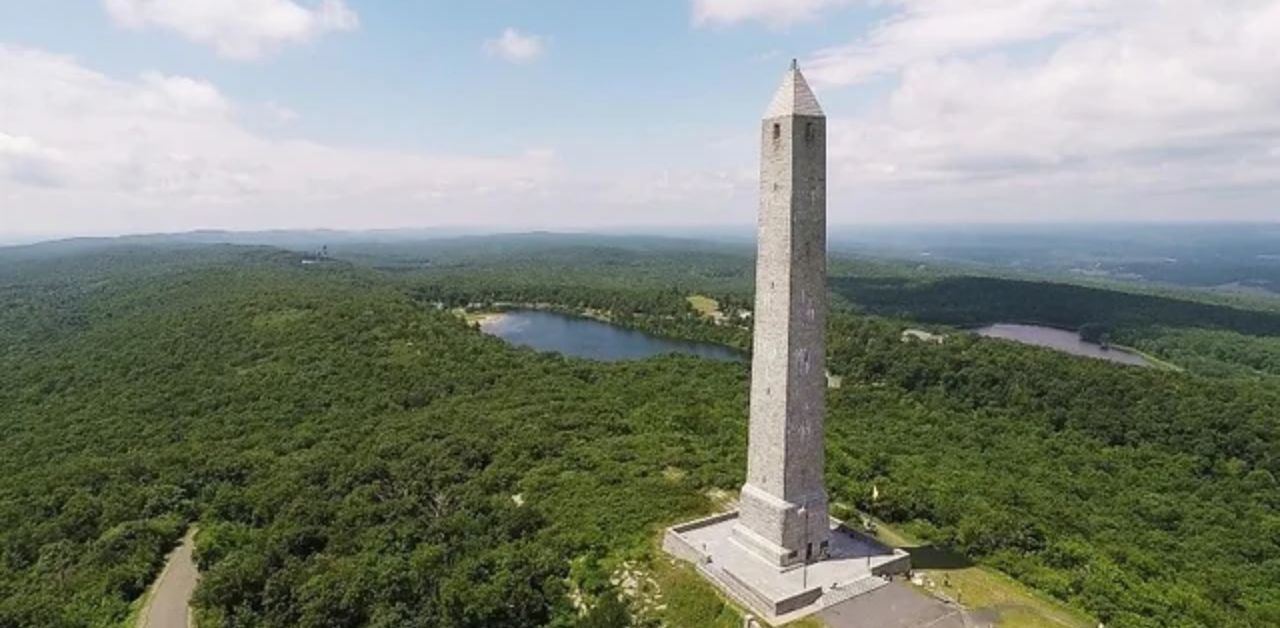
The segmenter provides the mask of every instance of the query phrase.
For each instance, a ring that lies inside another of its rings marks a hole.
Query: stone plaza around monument
[[[908,573],[910,569],[910,557],[906,552],[888,547],[862,533],[830,520],[830,540],[826,559],[781,570],[737,542],[731,532],[738,521],[738,513],[734,511],[671,527],[665,533],[663,547],[671,555],[694,564],[698,572],[719,588],[721,592],[770,623],[781,624],[812,614],[888,584],[890,576]]]

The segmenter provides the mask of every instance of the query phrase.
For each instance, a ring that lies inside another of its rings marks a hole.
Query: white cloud
[[[500,221],[504,212],[516,212],[557,176],[556,155],[546,147],[499,157],[460,156],[328,145],[309,141],[272,139],[255,133],[239,122],[240,109],[212,84],[195,79],[148,73],[134,79],[119,79],[89,70],[73,59],[41,51],[0,45],[0,132],[0,199],[0,232],[96,232],[187,229],[199,227],[252,228],[279,226],[369,227]]]
[[[290,123],[296,120],[300,117],[296,111],[290,108],[273,101],[269,101],[263,104],[263,109],[271,120],[279,124],[285,124]]]
[[[163,116],[200,117],[223,117],[231,113],[232,106],[213,85],[207,82],[179,76],[168,76],[153,72],[142,73],[137,89],[132,94],[135,103],[139,109]]]
[[[730,24],[753,20],[779,26],[785,26],[816,17],[822,10],[854,3],[858,0],[693,0],[693,20],[697,25]]]
[[[29,186],[46,187],[55,187],[61,184],[61,176],[59,169],[64,157],[57,151],[41,145],[32,138],[23,136],[13,136],[0,132],[0,176],[6,175],[15,181]]]
[[[330,32],[352,30],[358,27],[359,17],[341,0],[320,0],[318,4],[303,5],[291,0],[103,0],[105,8],[114,22],[123,27],[134,29],[156,28],[175,32],[195,42],[213,47],[221,56],[242,60],[253,59],[281,45],[304,43]]]
[[[1252,188],[1250,215],[1258,216],[1259,199],[1275,199],[1280,176],[1268,154],[1280,139],[1280,58],[1273,43],[1280,40],[1280,1],[1272,0],[945,0],[893,0],[895,13],[854,43],[817,52],[804,66],[822,96],[843,88],[862,89],[871,78],[889,79],[889,90],[867,110],[857,114],[831,112],[832,180],[848,195],[913,198],[917,208],[998,208],[1017,218],[1014,208],[1034,208],[1049,215],[1096,211],[1157,218],[1164,212],[1191,212],[1187,198],[1228,189]],[[1205,203],[1200,218],[1213,218],[1236,210],[1226,201]]]
[[[494,55],[515,63],[526,63],[534,61],[543,54],[545,48],[542,38],[536,35],[527,34],[513,28],[507,28],[499,37],[484,41],[484,50],[489,54]]]
[[[910,211],[933,219],[1126,218],[1272,218],[1280,195],[1280,171],[1273,167],[1280,140],[1280,58],[1273,43],[1280,40],[1280,0],[691,0],[694,23],[701,25],[755,21],[782,26],[834,15],[843,8],[877,20],[846,44],[817,50],[801,64],[830,107],[832,218],[900,219]],[[856,111],[839,104],[859,102]]]
[[[1086,29],[1124,22],[1137,18],[1136,6],[1148,0],[969,0],[960,3],[949,0],[893,0],[896,13],[876,26],[869,34],[848,45],[820,51],[807,65],[809,77],[820,83],[846,84],[860,81],[879,74],[899,71],[913,64],[953,55],[998,50],[1011,45],[1045,40],[1050,37],[1078,33]]]

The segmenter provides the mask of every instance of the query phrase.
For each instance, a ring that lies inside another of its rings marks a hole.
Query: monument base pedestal
[[[826,558],[830,534],[830,520],[828,514],[828,499],[825,491],[819,490],[798,503],[784,501],[748,483],[742,489],[738,505],[739,520],[734,528],[734,539],[741,545],[756,552],[761,558],[781,569],[789,569]]]
[[[910,569],[910,556],[905,552],[887,547],[870,537],[831,519],[827,556],[822,560],[781,569],[762,558],[755,550],[744,546],[735,532],[740,513],[735,511],[674,526],[666,531],[663,544],[665,551],[678,558],[693,563],[701,575],[710,581],[727,596],[771,624],[788,623],[817,612],[829,606],[875,590],[887,584],[889,576],[907,573]]]

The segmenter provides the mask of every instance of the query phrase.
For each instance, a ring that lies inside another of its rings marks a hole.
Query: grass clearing
[[[673,628],[741,628],[744,619],[735,607],[723,598],[713,586],[702,578],[691,565],[675,560],[664,554],[659,554],[652,562],[652,573],[662,592],[664,605],[657,613],[657,617],[664,625]]]
[[[705,318],[717,319],[721,317],[721,313],[718,301],[704,295],[693,295],[686,298],[690,305],[699,315]]]
[[[876,536],[882,542],[908,551],[912,556],[914,573],[924,575],[924,590],[933,595],[956,601],[979,616],[985,615],[995,618],[998,628],[1094,628],[1099,623],[1082,612],[1070,608],[1030,588],[995,570],[973,564],[964,557],[917,541],[905,533],[876,521]]]

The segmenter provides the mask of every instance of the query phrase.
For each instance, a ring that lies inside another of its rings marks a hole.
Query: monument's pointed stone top
[[[809,116],[824,117],[825,115],[817,99],[799,68],[797,62],[793,59],[791,67],[785,76],[782,85],[776,93],[764,117],[768,119],[772,118],[794,116]]]

